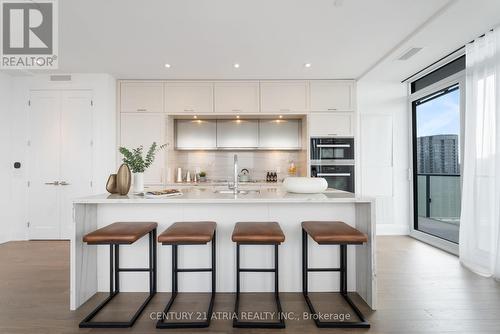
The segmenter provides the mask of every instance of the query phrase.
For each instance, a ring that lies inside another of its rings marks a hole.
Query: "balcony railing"
[[[458,222],[460,216],[461,198],[461,179],[459,174],[435,174],[417,173],[418,199],[418,216],[449,222]]]

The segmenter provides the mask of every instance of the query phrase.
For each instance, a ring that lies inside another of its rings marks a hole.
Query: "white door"
[[[31,91],[29,117],[29,131],[30,135],[29,146],[29,160],[28,167],[29,171],[28,206],[29,234],[30,239],[59,239],[60,235],[59,189],[58,185],[60,172],[60,92],[54,91]]]
[[[60,194],[60,213],[61,239],[68,239],[70,236],[72,220],[72,199],[79,197],[87,196],[92,193],[92,151],[93,147],[92,136],[92,108],[91,103],[92,95],[92,91],[76,91],[63,91],[61,95],[61,168],[59,188]]]
[[[83,196],[91,194],[92,156],[91,136],[92,132],[92,118],[91,91],[32,91],[30,99],[29,122],[30,134],[29,159],[28,218],[30,223],[29,234],[30,239],[68,239],[72,221],[72,205],[71,201],[74,197]]]

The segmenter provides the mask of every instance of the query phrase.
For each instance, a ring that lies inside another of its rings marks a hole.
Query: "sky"
[[[460,135],[460,109],[459,105],[460,101],[460,90],[456,90],[452,92],[417,106],[417,137],[441,134],[455,134]]]

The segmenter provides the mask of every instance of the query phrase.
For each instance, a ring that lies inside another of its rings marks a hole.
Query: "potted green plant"
[[[206,172],[202,171],[199,174],[199,178],[200,182],[205,182],[206,180]]]
[[[162,149],[167,145],[165,144],[158,146],[156,142],[153,142],[147,152],[145,157],[143,157],[143,147],[142,145],[136,148],[130,149],[124,147],[120,147],[119,151],[123,156],[123,163],[129,166],[132,172],[133,176],[133,193],[144,193],[144,171],[151,166],[154,161],[157,152]]]

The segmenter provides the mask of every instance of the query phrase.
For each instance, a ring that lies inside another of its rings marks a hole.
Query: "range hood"
[[[302,123],[300,119],[206,119],[198,119],[194,120],[178,119],[175,122],[175,150],[253,150],[257,151],[266,150],[301,150],[301,131]]]

